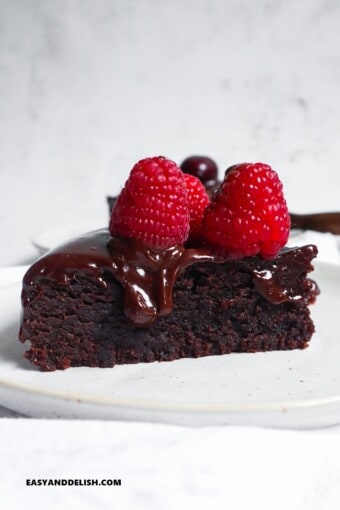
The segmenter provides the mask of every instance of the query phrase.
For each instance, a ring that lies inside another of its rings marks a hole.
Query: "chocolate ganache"
[[[137,327],[148,327],[159,316],[170,314],[173,308],[172,290],[178,274],[190,264],[211,262],[218,265],[228,260],[210,252],[210,250],[202,248],[187,248],[181,245],[161,250],[150,249],[136,241],[111,237],[107,229],[101,229],[84,235],[65,244],[49,252],[37,261],[29,270],[24,277],[22,298],[24,307],[29,304],[26,290],[33,285],[39,294],[39,283],[49,277],[61,284],[67,284],[72,278],[75,272],[83,271],[94,276],[101,285],[107,286],[107,272],[114,276],[124,289],[125,298],[124,302],[125,314]],[[275,264],[260,257],[255,257],[256,261],[253,272],[253,282],[256,289],[265,299],[273,304],[277,304],[287,301],[305,299],[297,291],[297,281],[306,262],[306,248],[316,256],[317,248],[313,245],[302,248],[283,249],[275,260]],[[296,269],[288,281],[286,277],[288,264]],[[316,285],[312,280],[308,280],[310,288],[316,294],[318,293]]]

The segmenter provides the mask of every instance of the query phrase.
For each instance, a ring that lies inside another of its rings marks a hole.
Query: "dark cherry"
[[[180,166],[183,172],[189,174],[193,175],[199,178],[204,185],[211,184],[217,181],[218,172],[218,168],[215,162],[211,158],[204,156],[192,156],[187,158],[182,162]]]

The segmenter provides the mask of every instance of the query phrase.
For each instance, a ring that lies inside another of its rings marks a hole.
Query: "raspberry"
[[[184,174],[184,178],[187,191],[188,195],[188,205],[190,213],[190,236],[192,237],[197,235],[200,229],[202,221],[204,216],[204,212],[210,201],[204,187],[199,178],[189,174]]]
[[[286,202],[283,195],[282,184],[276,172],[268,165],[261,163],[243,163],[230,168],[227,173],[221,187],[206,210],[202,226],[202,237],[219,252],[225,255],[237,258],[259,254],[266,258],[274,258],[287,241],[290,227],[290,220]]]
[[[175,163],[162,157],[153,157],[141,160],[133,168],[127,181],[112,210],[110,225],[110,232],[112,236],[124,237],[139,240],[145,245],[152,248],[167,248],[182,243],[187,239],[189,231],[189,215],[187,191],[185,187],[183,174]]]

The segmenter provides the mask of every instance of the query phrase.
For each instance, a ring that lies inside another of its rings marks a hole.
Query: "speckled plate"
[[[112,419],[162,422],[194,426],[228,424],[239,424],[294,428],[312,428],[340,423],[340,328],[338,319],[340,304],[340,266],[317,262],[314,276],[322,291],[317,303],[311,308],[317,329],[309,348],[302,351],[273,352],[252,354],[235,354],[194,359],[186,359],[170,362],[117,366],[111,369],[72,368],[65,371],[45,373],[39,371],[22,357],[26,347],[17,340],[20,311],[20,283],[0,288],[0,310],[1,316],[0,339],[0,405],[33,417],[58,417]]]

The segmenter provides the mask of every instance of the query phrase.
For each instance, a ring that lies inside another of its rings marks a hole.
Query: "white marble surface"
[[[106,194],[118,192],[134,162],[147,155],[164,154],[178,162],[191,153],[204,153],[216,158],[222,170],[233,162],[263,160],[276,168],[283,179],[290,208],[299,211],[338,209],[340,109],[340,3],[336,0],[260,0],[255,2],[238,0],[138,1],[101,0],[96,2],[73,0],[0,0],[0,226],[1,238],[0,265],[18,264],[36,255],[29,241],[35,233],[79,221],[97,222],[100,226],[107,222]]]

